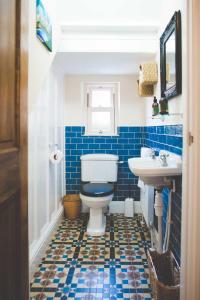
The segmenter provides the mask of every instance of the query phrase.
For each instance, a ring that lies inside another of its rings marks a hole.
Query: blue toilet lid
[[[84,196],[95,197],[100,197],[107,196],[113,194],[114,190],[113,184],[107,183],[86,183],[88,184],[83,184],[81,187],[81,194],[86,195]]]

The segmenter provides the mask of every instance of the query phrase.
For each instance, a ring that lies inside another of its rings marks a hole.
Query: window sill
[[[105,136],[110,137],[119,136],[119,134],[110,134],[112,133],[108,134],[96,134],[90,133],[92,134],[88,133],[86,133],[81,136],[92,137],[107,137]]]

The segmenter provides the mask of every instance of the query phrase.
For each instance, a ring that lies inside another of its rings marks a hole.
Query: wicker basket
[[[140,66],[139,79],[141,84],[144,85],[153,85],[157,83],[158,81],[158,76],[157,63],[155,62],[145,62],[147,63],[142,63]]]
[[[158,252],[149,250],[147,254],[150,274],[150,279],[152,288],[153,298],[155,300],[180,300],[180,270],[178,265],[174,257],[170,251],[160,254]]]
[[[150,97],[154,95],[154,86],[152,85],[142,85],[139,81],[138,79],[137,83],[138,81],[138,93],[140,97]]]
[[[65,213],[65,217],[69,219],[75,219],[79,217],[80,216],[81,206],[81,200],[79,195],[77,194],[70,194],[63,197],[63,204]]]

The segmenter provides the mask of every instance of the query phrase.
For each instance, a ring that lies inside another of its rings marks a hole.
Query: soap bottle
[[[164,98],[161,98],[159,102],[160,110],[160,114],[163,115],[169,114],[168,113],[168,100]]]
[[[159,114],[159,105],[157,101],[157,98],[154,96],[152,107],[152,115],[155,116]]]

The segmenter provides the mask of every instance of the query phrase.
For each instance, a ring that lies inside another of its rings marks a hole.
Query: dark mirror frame
[[[160,65],[161,87],[161,97],[168,99],[172,98],[182,93],[182,58],[181,25],[181,11],[176,11],[166,28],[160,39]],[[175,35],[175,63],[176,81],[175,85],[174,85],[168,89],[166,89],[166,43],[174,31]]]

